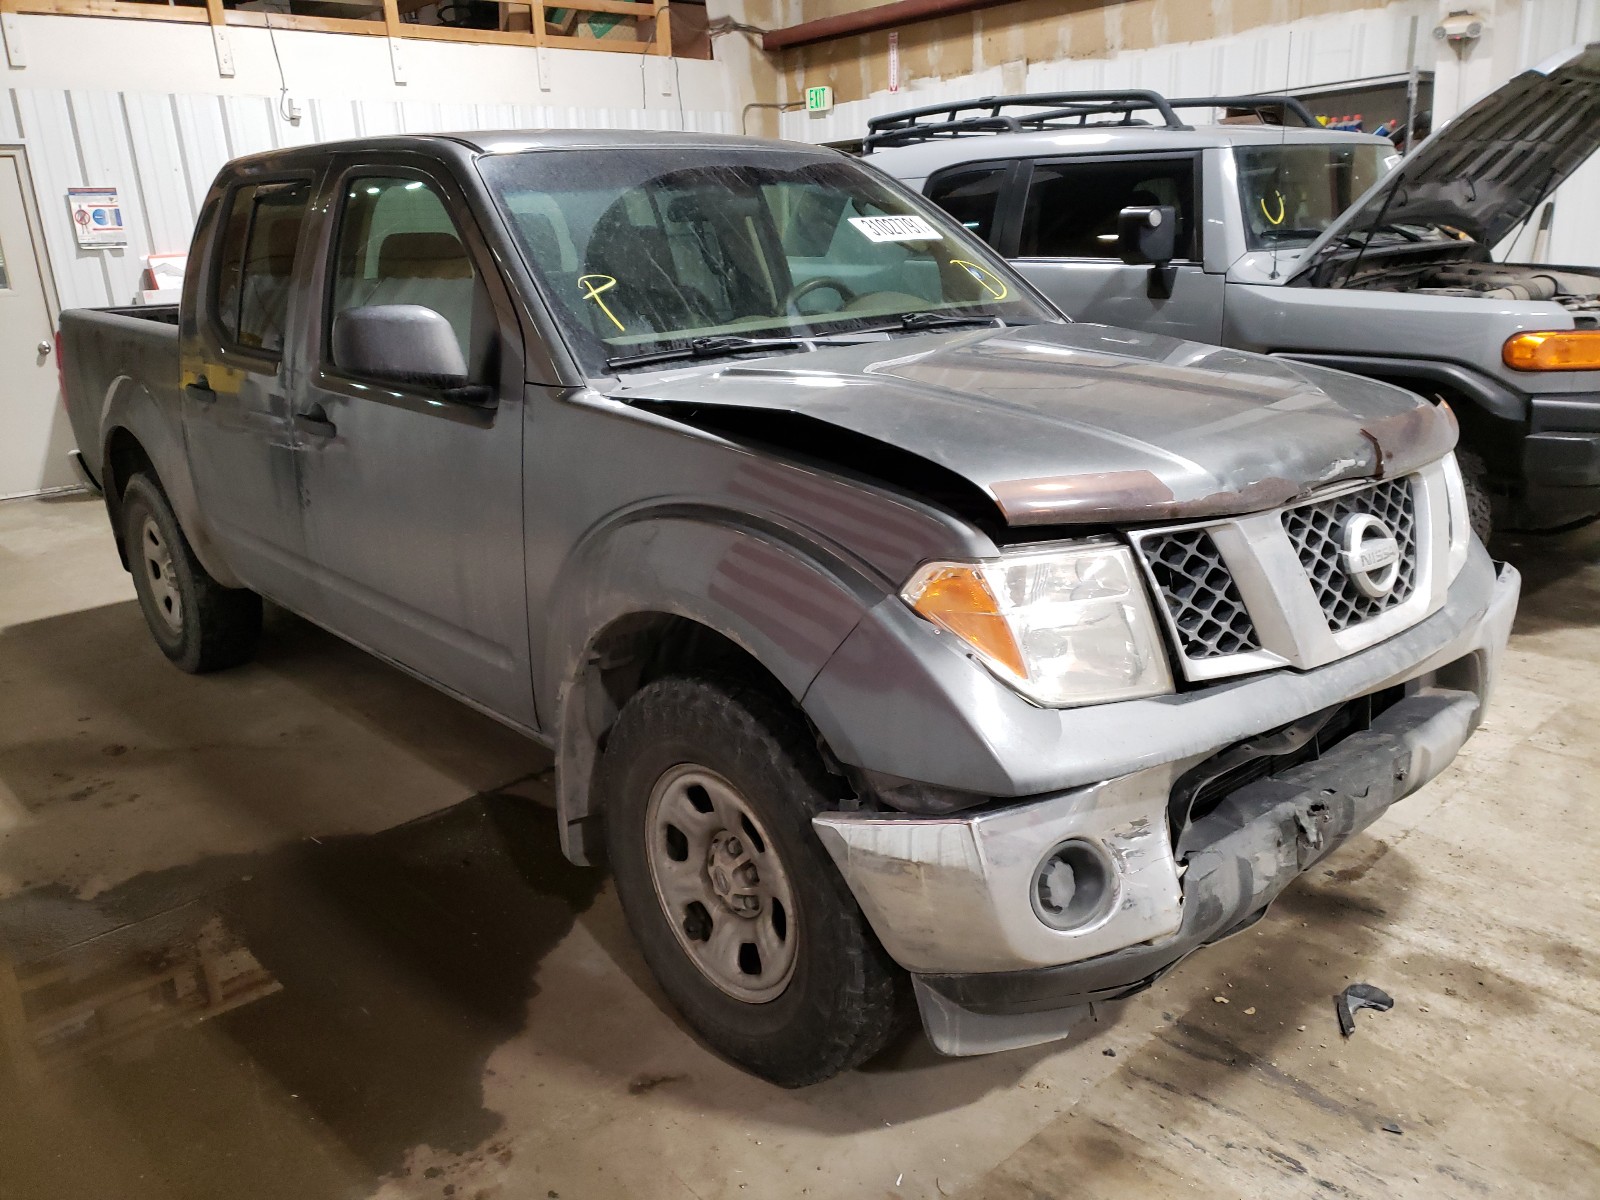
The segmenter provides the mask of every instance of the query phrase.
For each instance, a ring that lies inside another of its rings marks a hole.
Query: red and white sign
[[[68,200],[78,245],[84,247],[124,246],[129,242],[118,190],[114,188],[68,188]]]
[[[890,31],[888,35],[888,64],[889,86],[890,92],[898,92],[900,88],[900,72],[899,39],[898,31]]]

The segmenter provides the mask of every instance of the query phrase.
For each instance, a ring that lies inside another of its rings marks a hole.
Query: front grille
[[[1406,476],[1328,500],[1284,512],[1283,525],[1309,578],[1331,629],[1337,632],[1370,619],[1410,598],[1416,583],[1418,561],[1412,479]],[[1340,538],[1343,525],[1350,516],[1369,512],[1388,527],[1398,543],[1400,558],[1396,584],[1386,596],[1374,598],[1361,594],[1340,564]]]
[[[1149,566],[1173,622],[1183,653],[1192,660],[1221,658],[1261,648],[1252,618],[1210,534],[1202,528],[1153,536],[1142,543]]]

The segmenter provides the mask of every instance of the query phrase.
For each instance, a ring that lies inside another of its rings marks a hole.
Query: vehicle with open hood
[[[1351,371],[1449,403],[1461,425],[1462,460],[1479,533],[1487,535],[1491,519],[1522,528],[1554,528],[1600,514],[1600,267],[1498,262],[1494,256],[1600,143],[1600,47],[1588,47],[1523,73],[1439,130],[1402,161],[1382,137],[1322,129],[1297,101],[1286,97],[1212,97],[1169,101],[1149,92],[1008,97],[934,106],[874,119],[866,144],[870,163],[919,189],[979,233],[1071,317],[1221,344]],[[1186,124],[1195,109],[1223,114],[1212,124]]]
[[[60,344],[66,400],[86,472],[98,484],[153,639],[179,667],[199,673],[245,662],[259,637],[263,597],[297,612],[552,747],[560,845],[574,862],[608,861],[624,912],[661,987],[707,1043],[764,1077],[796,1087],[862,1062],[887,1042],[912,1003],[941,1051],[972,1054],[1060,1037],[1095,1004],[1135,993],[1196,949],[1249,925],[1298,876],[1445,767],[1480,722],[1517,602],[1518,577],[1472,538],[1449,412],[1392,386],[1313,366],[1148,333],[1069,323],[960,223],[854,159],[817,148],[687,134],[517,131],[367,140],[287,149],[228,164],[204,202],[178,307],[64,313]]]

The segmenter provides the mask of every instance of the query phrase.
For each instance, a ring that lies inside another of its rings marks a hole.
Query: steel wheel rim
[[[737,789],[717,773],[693,764],[681,764],[664,773],[653,787],[646,812],[646,858],[655,895],[681,949],[707,979],[725,994],[746,1003],[766,1003],[781,995],[793,976],[798,956],[798,916],[789,879],[766,831]]]
[[[158,613],[166,626],[174,633],[181,633],[183,617],[182,599],[174,574],[171,550],[153,516],[147,516],[142,524],[140,540],[145,572],[152,600]]]

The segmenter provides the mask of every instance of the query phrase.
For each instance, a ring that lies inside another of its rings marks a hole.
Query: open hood
[[[1302,256],[1289,282],[1304,278],[1342,253],[1354,253],[1348,238],[1362,238],[1377,225],[1433,223],[1455,227],[1491,249],[1510,234],[1600,146],[1600,44],[1569,51],[1517,76],[1439,129],[1345,213]]]
[[[613,397],[712,432],[792,452],[890,482],[968,513],[983,511],[1011,526],[1127,523],[1240,514],[1278,506],[1335,481],[1401,474],[1449,451],[1457,433],[1448,413],[1404,391],[1344,373],[1150,334],[1085,324],[1049,324],[954,334],[928,334],[631,379]]]

